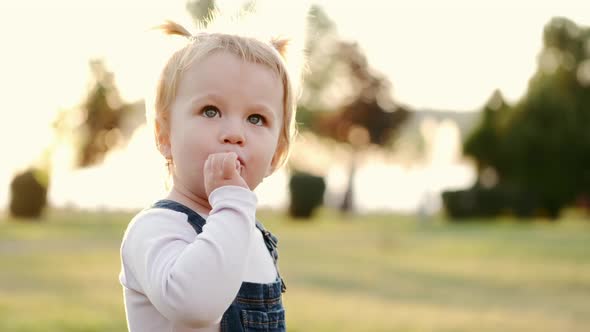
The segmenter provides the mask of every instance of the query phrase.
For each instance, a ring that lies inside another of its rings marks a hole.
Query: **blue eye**
[[[256,125],[260,126],[264,125],[264,117],[258,114],[253,114],[248,117],[248,121],[253,124]]]
[[[220,112],[218,108],[214,106],[210,105],[204,106],[201,112],[204,116],[209,118],[213,118],[218,115],[220,115]]]

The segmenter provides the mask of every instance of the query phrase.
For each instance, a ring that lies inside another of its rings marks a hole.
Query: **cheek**
[[[278,143],[274,143],[272,144],[268,144],[265,148],[264,154],[265,156],[265,171],[267,171],[271,168],[273,167],[273,161],[278,151]]]
[[[256,164],[257,173],[262,173],[266,171],[266,167],[270,165],[276,150],[277,146],[276,137],[271,133],[267,133],[264,135],[260,135],[254,139],[255,141],[260,143],[253,144],[252,156],[255,160],[251,160]]]
[[[178,172],[182,172],[185,176],[191,174],[192,177],[202,173],[205,160],[207,157],[207,146],[202,144],[200,140],[195,137],[191,137],[191,135],[184,135],[177,132],[176,135],[172,135],[171,147],[173,159]]]

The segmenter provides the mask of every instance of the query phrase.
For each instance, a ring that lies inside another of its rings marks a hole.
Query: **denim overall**
[[[266,284],[243,282],[235,299],[223,315],[221,321],[221,332],[241,332],[256,331],[279,332],[286,331],[285,312],[282,302],[281,294],[286,291],[286,286],[277,268],[277,278],[274,282]],[[202,228],[206,222],[201,216],[191,209],[177,202],[170,200],[159,200],[151,206],[155,208],[164,208],[183,213],[188,216],[188,221],[198,234],[202,233]],[[278,259],[277,238],[264,228],[260,222],[256,220],[256,227],[261,231],[266,245],[272,257],[276,268]]]

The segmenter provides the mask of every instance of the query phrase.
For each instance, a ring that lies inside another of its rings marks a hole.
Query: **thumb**
[[[237,155],[234,153],[227,153],[223,160],[222,173],[223,178],[228,180],[233,178],[235,176],[236,170]]]

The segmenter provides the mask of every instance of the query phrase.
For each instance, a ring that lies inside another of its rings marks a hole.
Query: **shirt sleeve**
[[[170,220],[175,215],[168,211],[152,209],[152,213],[139,218],[134,223],[133,230],[126,235],[126,240],[122,248],[123,261],[129,268],[140,287],[158,311],[171,321],[194,327],[207,326],[218,322],[237,294],[240,288],[249,252],[251,235],[255,230],[255,212],[257,200],[255,194],[248,189],[236,186],[226,186],[218,188],[212,192],[209,198],[212,209],[201,234],[187,232],[188,222],[181,223]]]

